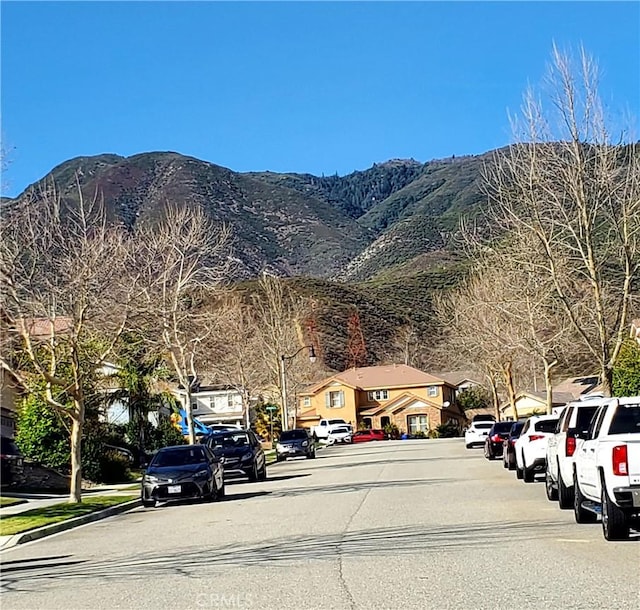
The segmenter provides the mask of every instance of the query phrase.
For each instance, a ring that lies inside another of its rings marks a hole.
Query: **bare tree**
[[[192,411],[191,396],[198,379],[199,368],[206,356],[206,346],[214,326],[207,304],[224,289],[232,269],[232,260],[230,256],[231,238],[228,228],[214,225],[201,208],[191,208],[186,206],[166,205],[159,222],[140,224],[135,237],[139,245],[138,264],[141,274],[140,284],[144,289],[144,296],[140,304],[139,313],[144,320],[145,336],[150,348],[165,353],[179,382],[186,392],[185,408],[190,444],[196,441]]]
[[[302,330],[301,322],[305,317],[306,306],[303,300],[297,297],[288,290],[283,280],[265,273],[260,278],[259,289],[253,296],[253,305],[262,358],[267,368],[269,382],[274,387],[278,387],[281,395],[282,419],[284,430],[289,426],[289,395],[291,390],[295,391],[305,379],[309,378],[310,369],[308,358],[287,358],[294,355],[307,341]]]
[[[542,94],[530,90],[526,93],[520,121],[514,121],[515,144],[497,153],[486,175],[491,206],[490,223],[528,239],[536,256],[528,261],[534,274],[550,279],[562,310],[599,369],[603,390],[610,394],[613,366],[628,328],[630,310],[640,267],[640,146],[624,131],[615,136],[605,117],[598,92],[598,71],[595,62],[581,49],[578,61],[554,47],[552,64]]]
[[[70,421],[71,475],[69,502],[81,502],[81,444],[89,382],[106,358],[124,327],[136,282],[129,274],[134,270],[129,263],[126,236],[120,227],[107,225],[104,207],[99,197],[85,198],[78,179],[76,197],[63,200],[52,183],[32,192],[3,213],[0,246],[0,294],[5,340],[0,361],[2,367],[10,371],[29,388],[29,380],[44,384],[47,403]],[[17,358],[7,349],[12,338],[22,358]]]

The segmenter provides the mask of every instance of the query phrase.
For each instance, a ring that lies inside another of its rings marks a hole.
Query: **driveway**
[[[379,442],[321,450],[316,460],[296,460],[271,466],[268,481],[255,483],[239,481],[228,484],[228,499],[221,503],[168,505],[154,509],[141,509],[2,552],[3,608],[114,609],[178,608],[343,609],[449,609],[638,608],[640,601],[640,540],[620,543],[605,543],[599,525],[576,525],[571,514],[546,500],[542,483],[524,484],[498,462],[486,462],[480,450],[465,450],[462,439]]]

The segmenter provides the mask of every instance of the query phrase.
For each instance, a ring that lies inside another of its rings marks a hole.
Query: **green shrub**
[[[395,424],[391,423],[388,424],[383,427],[385,434],[389,435],[389,437],[393,439],[397,439],[400,437],[400,433],[399,429]]]
[[[451,438],[460,436],[461,432],[458,423],[451,420],[443,424],[438,425],[436,429],[437,434],[439,438]]]
[[[613,372],[613,384],[612,392],[614,396],[635,396],[640,395],[640,347],[633,339],[627,339],[623,344],[617,359]]]

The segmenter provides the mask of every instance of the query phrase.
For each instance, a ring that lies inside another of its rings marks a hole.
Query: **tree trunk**
[[[553,389],[551,379],[551,370],[556,363],[556,361],[551,362],[551,363],[544,359],[544,374],[546,394],[546,412],[548,415],[552,414],[553,406]]]
[[[71,456],[71,475],[69,503],[80,503],[82,500],[82,478],[81,455],[81,446],[84,418],[84,404],[75,400],[75,411],[72,417],[72,425],[70,438]]]
[[[498,394],[496,381],[493,375],[489,376],[489,381],[491,390],[492,400],[496,417],[496,421],[501,421],[501,416],[499,406],[499,398]]]
[[[189,444],[192,445],[196,444],[195,428],[194,426],[192,409],[191,398],[191,388],[189,383],[185,384],[186,391],[185,408],[186,419],[187,423],[189,440]]]
[[[515,389],[513,381],[512,368],[511,362],[509,362],[503,366],[503,374],[504,378],[505,386],[507,390],[509,400],[513,415],[514,421],[518,421],[518,415],[516,403],[515,399],[516,395]]]

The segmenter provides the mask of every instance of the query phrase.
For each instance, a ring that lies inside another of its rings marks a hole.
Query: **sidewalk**
[[[0,551],[10,548],[17,545],[44,537],[101,519],[125,512],[141,505],[141,502],[139,498],[74,517],[52,523],[11,535],[0,536]],[[24,499],[25,502],[0,508],[0,519],[21,514],[34,509],[44,508],[67,503],[69,494],[5,492],[2,496]],[[85,501],[89,501],[91,497],[104,496],[137,496],[140,488],[139,483],[127,483],[118,485],[98,486],[83,490],[82,496]]]

